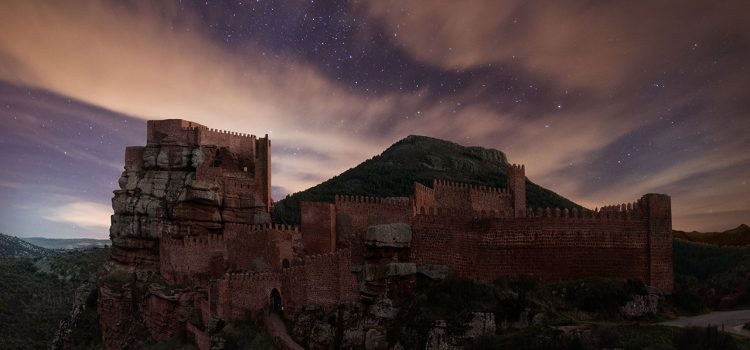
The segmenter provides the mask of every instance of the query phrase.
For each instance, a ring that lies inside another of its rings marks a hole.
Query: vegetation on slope
[[[84,282],[93,279],[97,270],[109,257],[109,248],[97,248],[88,250],[75,250],[42,257],[0,257],[0,349],[44,349],[48,348],[60,321],[68,317],[74,298],[76,289]],[[99,335],[94,330],[85,329],[86,342],[94,341]],[[95,303],[95,296],[93,300],[87,300],[87,304]],[[96,316],[95,308],[90,308],[92,314]],[[99,322],[87,322],[95,326]]]
[[[360,195],[386,197],[405,197],[413,194],[415,181],[432,187],[433,179],[441,179],[497,187],[505,187],[507,160],[505,154],[501,151],[479,147],[466,147],[447,141],[428,137],[411,135],[397,142],[382,153],[318,185],[304,191],[295,193],[276,203],[274,209],[274,220],[281,223],[294,224],[299,223],[299,201],[322,201],[333,202],[335,195]],[[563,197],[526,179],[527,205],[532,207],[571,208],[580,206]]]
[[[750,343],[719,331],[716,327],[681,329],[648,323],[658,316],[650,316],[635,320],[625,320],[619,309],[636,295],[643,295],[647,293],[643,284],[636,281],[622,281],[598,278],[590,278],[584,280],[547,284],[521,279],[500,279],[492,283],[450,279],[438,282],[421,281],[413,295],[399,311],[395,324],[392,328],[391,342],[399,341],[405,348],[421,348],[428,340],[428,335],[438,319],[447,321],[449,336],[460,337],[473,312],[493,313],[497,327],[495,332],[475,339],[469,344],[469,349],[600,349],[605,348],[638,349],[750,349]]]
[[[40,247],[25,241],[17,237],[0,233],[0,257],[36,257],[54,255],[53,251]]]
[[[576,350],[613,349],[636,350],[648,349],[655,350],[697,350],[714,349],[719,350],[750,349],[750,341],[722,332],[715,326],[703,328],[699,327],[679,328],[650,324],[627,323],[629,324],[594,324],[574,332],[566,332],[559,329],[534,327],[480,338],[467,348],[472,350],[485,349],[521,349],[532,350],[565,349]]]
[[[750,245],[750,227],[744,224],[743,224],[735,228],[721,232],[711,232],[705,233],[693,231],[694,232],[673,231],[674,238],[676,238],[687,241],[710,244],[721,246],[746,246]]]
[[[690,314],[702,312],[708,310],[718,310],[746,307],[750,307],[750,251],[750,247],[726,247],[684,241],[676,238],[673,243],[673,254],[675,281],[675,291],[668,300],[676,307],[676,312]]]

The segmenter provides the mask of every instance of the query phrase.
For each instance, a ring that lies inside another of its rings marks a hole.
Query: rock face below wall
[[[209,145],[188,146],[176,144],[157,144],[143,147],[129,147],[126,152],[125,170],[119,180],[119,189],[114,191],[112,202],[114,213],[110,230],[110,237],[112,241],[112,257],[101,272],[99,288],[100,293],[99,304],[104,343],[108,349],[120,349],[131,343],[138,324],[147,323],[149,329],[161,329],[157,334],[149,334],[152,339],[164,339],[171,336],[170,331],[178,328],[173,325],[159,325],[152,309],[148,311],[144,320],[144,311],[157,301],[148,293],[157,284],[165,284],[159,275],[160,239],[220,233],[227,222],[264,223],[271,221],[267,211],[257,200],[235,200],[236,196],[224,188],[224,177],[200,175],[206,173],[210,175],[241,163],[243,155],[231,153],[227,148]],[[180,308],[193,309],[192,301],[176,295],[172,299],[179,300]],[[165,307],[164,312],[169,312],[168,302],[157,303]],[[247,175],[247,180],[252,181],[252,175]]]

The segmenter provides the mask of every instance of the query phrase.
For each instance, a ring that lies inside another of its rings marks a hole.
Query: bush
[[[678,310],[683,311],[689,314],[696,314],[704,310],[702,297],[693,288],[685,287],[676,290],[673,294],[667,297],[667,301],[674,305]]]
[[[707,328],[693,327],[689,327],[682,330],[675,338],[673,344],[677,349],[692,350],[730,350],[738,348],[736,341],[729,334],[722,332],[715,326],[705,327]]]
[[[642,282],[633,280],[623,281],[600,278],[588,278],[583,280],[569,283],[567,297],[574,307],[586,311],[598,314],[602,317],[609,318],[617,318],[619,314],[619,309],[632,299],[634,295],[643,295],[647,294],[645,286]]]
[[[68,251],[46,257],[38,258],[21,257],[17,258],[0,258],[0,349],[39,348],[48,347],[61,319],[68,318],[74,301],[75,291],[84,281],[88,281],[96,277],[96,272],[109,256],[109,249],[95,249]],[[96,328],[96,308],[88,307],[80,322]],[[79,338],[74,334],[74,343],[83,347],[96,343],[98,339],[83,339],[85,335]],[[96,295],[92,295],[87,301],[87,305],[96,304]]]
[[[261,321],[245,321],[243,322],[229,323],[221,329],[218,335],[226,340],[224,344],[224,349],[228,350],[251,349],[276,349],[273,340],[263,327]]]

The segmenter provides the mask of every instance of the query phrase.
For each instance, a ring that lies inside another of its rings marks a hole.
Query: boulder
[[[388,224],[369,226],[366,235],[365,244],[368,245],[378,247],[384,247],[405,248],[410,247],[412,236],[411,228],[408,224],[400,223],[393,224]]]
[[[365,350],[388,350],[388,343],[386,334],[382,331],[378,329],[372,329],[368,330],[365,336]]]
[[[445,265],[430,264],[421,265],[417,266],[417,273],[422,275],[433,280],[441,280],[445,279],[450,272],[450,268]]]
[[[493,334],[496,330],[496,326],[495,317],[494,313],[490,312],[473,312],[471,320],[467,324],[468,328],[465,334],[466,338],[476,338],[485,334]]]
[[[365,274],[365,280],[370,281],[393,277],[398,277],[412,275],[416,274],[417,272],[416,264],[412,263],[392,263],[384,265],[374,265],[368,264],[364,266]]]

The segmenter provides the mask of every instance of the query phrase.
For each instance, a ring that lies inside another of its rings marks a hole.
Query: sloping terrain
[[[88,306],[78,323],[81,334],[74,334],[77,345],[100,343],[98,325],[96,321],[96,293],[76,296],[77,290],[84,284],[94,284],[96,272],[109,256],[109,248],[93,248],[85,250],[75,250],[42,256],[0,257],[0,349],[48,349],[61,320],[69,318],[72,306],[76,298],[81,299]],[[25,244],[30,244],[17,239]]]
[[[693,232],[675,231],[673,233],[674,238],[676,238],[688,241],[702,243],[711,244],[721,246],[746,246],[750,245],[750,227],[744,224],[743,224],[735,228],[721,232],[707,232],[707,233],[692,231]]]
[[[63,250],[74,249],[84,249],[94,247],[103,247],[111,244],[110,239],[93,239],[85,238],[63,239],[36,237],[29,237],[27,238],[21,238],[25,241],[40,247],[51,249],[59,249]]]
[[[0,257],[31,257],[48,256],[54,254],[54,252],[23,240],[17,237],[0,233]]]
[[[479,147],[466,147],[448,141],[422,136],[411,135],[397,142],[380,154],[318,185],[303,191],[295,193],[276,203],[274,207],[274,220],[281,223],[294,224],[299,223],[299,201],[333,201],[336,195],[361,195],[386,197],[395,196],[408,196],[413,194],[415,181],[432,187],[433,179],[441,179],[497,187],[506,187],[506,170],[508,163],[505,154],[498,150]],[[526,187],[527,205],[531,207],[571,208],[580,206],[552,191],[535,184],[527,179]]]

